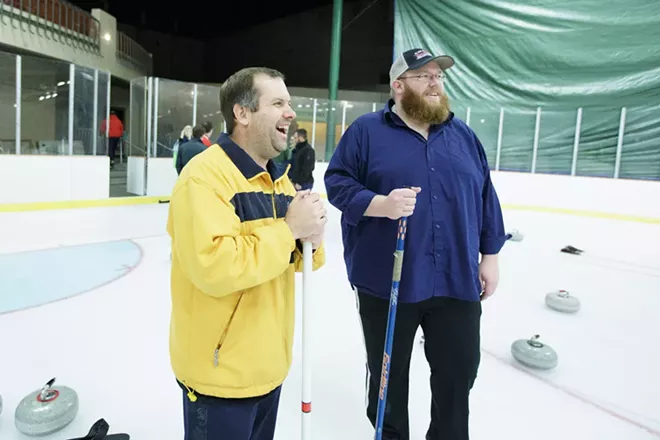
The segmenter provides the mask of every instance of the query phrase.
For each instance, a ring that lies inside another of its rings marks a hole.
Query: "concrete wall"
[[[56,31],[58,25],[53,25],[52,29],[45,26],[38,26],[29,22],[29,20],[19,20],[10,15],[12,7],[6,4],[1,3],[2,11],[0,15],[0,44],[13,48],[20,52],[29,52],[91,68],[109,71],[113,75],[128,81],[137,77],[144,76],[146,72],[129,63],[117,58],[116,54],[117,34],[117,24],[115,18],[101,10],[97,9],[92,11],[92,16],[99,21],[101,34],[101,42],[100,53],[96,53],[80,44],[71,44]],[[34,21],[47,22],[34,16]],[[109,35],[109,41],[102,37]]]

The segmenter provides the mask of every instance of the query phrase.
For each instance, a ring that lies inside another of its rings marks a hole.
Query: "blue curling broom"
[[[375,434],[375,440],[382,440],[382,435],[385,409],[389,377],[391,356],[393,344],[393,340],[398,299],[399,285],[401,276],[404,251],[404,247],[407,224],[407,217],[401,217],[398,222],[397,238],[396,249],[394,254],[395,262],[394,260],[393,276],[387,325],[385,343],[382,366]]]

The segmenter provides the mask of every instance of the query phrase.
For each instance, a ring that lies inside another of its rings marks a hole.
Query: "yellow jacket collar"
[[[231,139],[227,133],[221,133],[216,143],[223,149],[230,159],[244,176],[248,180],[252,179],[267,171],[274,183],[276,181],[285,175],[288,169],[288,163],[285,167],[277,164],[272,160],[268,161],[266,171],[262,168],[239,146]]]

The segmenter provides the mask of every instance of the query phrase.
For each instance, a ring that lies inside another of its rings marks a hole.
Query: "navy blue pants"
[[[241,399],[223,399],[196,394],[197,400],[192,403],[187,396],[187,392],[183,390],[184,430],[184,440],[273,440],[275,430],[281,387],[278,388],[266,395],[258,397]]]

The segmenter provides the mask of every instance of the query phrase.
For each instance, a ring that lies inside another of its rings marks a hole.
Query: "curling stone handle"
[[[528,340],[528,344],[536,348],[540,348],[544,346],[545,345],[537,340],[540,338],[540,335],[536,334],[538,335],[535,335]]]
[[[54,385],[56,378],[51,378],[42,388],[40,394],[40,398],[43,400],[47,400],[49,396],[49,392],[52,386]]]

